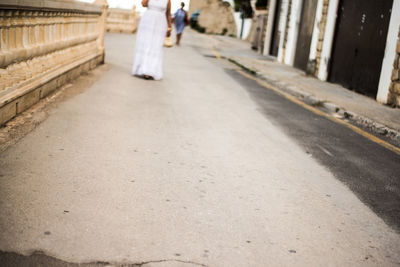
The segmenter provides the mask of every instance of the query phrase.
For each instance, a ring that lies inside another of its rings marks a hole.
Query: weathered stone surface
[[[0,108],[0,126],[4,123],[8,121],[14,117],[17,113],[17,108],[16,101],[14,101],[12,102],[7,104],[1,107]]]
[[[93,60],[96,65],[104,59],[104,37],[106,13],[106,0],[99,0],[101,5],[88,4],[64,0],[2,0],[0,4],[0,99],[0,124],[14,116],[10,102],[14,102],[16,107],[15,113],[22,112],[57,88],[65,84],[71,77],[75,78],[90,68]],[[85,69],[80,67],[88,65]]]
[[[320,68],[321,56],[324,43],[325,32],[327,23],[328,13],[329,4],[329,0],[324,0],[323,5],[321,20],[320,20],[318,28],[319,28],[319,33],[318,37],[317,50],[318,52],[316,56],[316,61],[315,76],[318,76],[318,73]]]
[[[400,106],[400,96],[393,93],[389,93],[388,96],[387,103],[394,106]]]
[[[391,78],[392,81],[396,81],[399,80],[400,75],[399,71],[400,73],[400,70],[398,69],[393,69],[392,73]]]
[[[206,7],[207,7],[207,5],[211,3],[211,0],[192,0],[191,2],[190,0],[189,13],[192,13],[197,10],[201,10]]]
[[[319,41],[317,45],[317,49],[318,51],[322,51],[323,44],[322,40],[323,41],[322,39],[321,41]]]
[[[40,97],[41,99],[47,96],[51,93],[56,89],[59,87],[58,84],[58,79],[54,79],[44,85],[40,88]]]
[[[399,29],[399,37],[397,41],[396,50],[396,54],[395,59],[393,64],[393,68],[391,78],[392,82],[389,88],[390,93],[388,97],[388,103],[393,105],[396,106],[400,106],[400,27]]]
[[[393,83],[393,88],[391,92],[395,94],[396,94],[400,95],[400,82],[397,82]]]
[[[26,110],[33,105],[39,101],[40,97],[40,91],[38,90],[34,90],[34,91],[22,96],[18,99],[17,109],[17,113],[20,113]]]
[[[396,68],[394,69],[399,68],[400,68],[399,63],[400,63],[399,60],[399,55],[398,53],[395,57],[394,63],[393,64],[393,68]]]
[[[197,10],[201,10],[198,22],[200,26],[205,28],[206,33],[213,34],[223,34],[227,35],[236,36],[237,30],[236,25],[233,14],[233,10],[229,3],[225,2],[221,0],[192,0],[190,4],[190,12]]]
[[[248,39],[251,43],[251,47],[261,53],[263,52],[264,46],[265,35],[267,19],[268,17],[268,13],[265,9],[261,11],[256,11],[254,16],[253,19],[252,26]]]
[[[328,5],[325,5],[325,3],[322,10],[322,14],[324,14],[324,15],[328,13]]]
[[[136,6],[134,6],[132,10],[125,9],[113,8],[109,8],[107,11],[107,21],[106,28],[107,32],[135,33],[137,29],[139,16],[136,11]]]
[[[389,92],[393,92],[394,83],[392,81],[389,86]]]

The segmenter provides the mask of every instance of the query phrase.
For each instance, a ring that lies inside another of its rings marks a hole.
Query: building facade
[[[377,99],[381,103],[400,106],[399,54],[400,6],[400,0],[384,0],[376,1],[354,0],[270,0],[268,4],[268,15],[265,36],[263,54],[277,57],[277,60],[300,69],[322,80],[339,84],[347,88]]]

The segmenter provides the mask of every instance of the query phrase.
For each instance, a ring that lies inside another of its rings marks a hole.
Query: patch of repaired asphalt
[[[41,266],[64,267],[97,267],[110,266],[110,263],[105,262],[83,263],[82,264],[76,263],[71,263],[60,260],[53,257],[48,256],[41,252],[36,252],[29,256],[24,256],[16,253],[10,252],[0,252],[0,262],[1,266],[6,267],[37,267]],[[124,266],[134,267],[141,265],[126,265]]]
[[[46,266],[53,267],[139,267],[144,266],[149,264],[153,264],[171,262],[176,262],[181,263],[188,266],[201,266],[206,267],[206,265],[198,263],[187,261],[171,259],[165,260],[158,260],[145,262],[133,263],[115,263],[103,262],[75,263],[68,262],[46,255],[42,252],[34,252],[32,255],[28,256],[21,255],[13,252],[4,252],[0,251],[0,265],[3,267],[48,267]]]

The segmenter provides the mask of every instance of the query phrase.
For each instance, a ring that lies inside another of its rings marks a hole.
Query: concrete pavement
[[[376,133],[382,137],[387,137],[395,142],[397,146],[400,146],[400,109],[392,108],[378,103],[376,100],[344,88],[340,85],[321,81],[313,77],[308,76],[302,71],[286,65],[276,62],[275,58],[267,56],[263,56],[251,50],[248,42],[225,36],[204,36],[198,37],[210,40],[207,42],[224,57],[228,58],[249,69],[255,72],[269,83],[313,105],[323,105],[333,113],[338,112],[340,117],[346,113],[346,118],[351,120],[351,121]]]
[[[247,91],[225,70],[232,67],[208,57],[210,43],[189,33],[184,36],[183,46],[166,50],[165,80],[159,82],[143,80],[129,76],[133,52],[134,36],[111,34],[106,37],[108,70],[104,71],[98,81],[81,93],[67,100],[51,111],[49,117],[32,132],[0,155],[0,250],[28,254],[42,250],[45,254],[70,263],[91,262],[107,262],[116,266],[126,263],[156,266],[398,266],[400,262],[400,236],[364,204],[324,166],[311,156],[275,123],[260,112],[260,108]]]

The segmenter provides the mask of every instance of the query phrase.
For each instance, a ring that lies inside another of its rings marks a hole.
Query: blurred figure
[[[184,28],[189,23],[188,16],[187,12],[184,10],[185,4],[184,2],[181,2],[181,8],[177,10],[175,14],[174,15],[174,22],[177,33],[176,44],[179,45],[181,40]]]
[[[141,18],[138,30],[135,51],[134,63],[132,70],[132,75],[141,76],[147,79],[161,80],[163,76],[163,71],[162,67],[163,61],[163,47],[165,38],[171,36],[171,4],[170,0],[142,0],[142,4],[144,7],[148,7]]]

